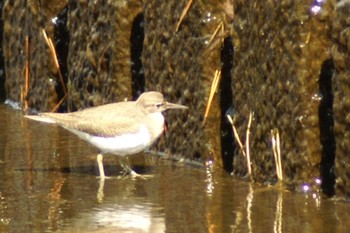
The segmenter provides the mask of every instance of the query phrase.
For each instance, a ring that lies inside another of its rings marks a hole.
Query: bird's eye
[[[155,106],[157,108],[159,108],[163,106],[163,103],[156,103]]]

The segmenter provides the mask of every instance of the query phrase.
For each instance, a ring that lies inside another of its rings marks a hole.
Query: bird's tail
[[[42,122],[47,123],[55,123],[57,122],[53,119],[46,116],[40,115],[25,115],[24,117],[29,119]]]

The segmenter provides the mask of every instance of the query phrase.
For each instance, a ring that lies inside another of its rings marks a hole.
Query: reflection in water
[[[134,200],[135,203],[126,202],[128,203],[110,203],[101,207],[97,207],[93,208],[87,212],[79,213],[77,217],[75,217],[69,228],[65,229],[65,231],[80,231],[84,232],[87,230],[86,226],[87,222],[93,223],[94,226],[89,228],[89,231],[96,231],[96,230],[106,228],[110,230],[115,230],[119,232],[152,232],[156,233],[165,231],[165,221],[162,215],[156,213],[157,208],[154,206],[148,206],[141,202],[143,200]]]
[[[97,193],[97,199],[99,203],[103,203],[104,195],[104,191],[105,179],[100,179],[99,182],[99,187]]]
[[[274,228],[273,232],[276,233],[282,233],[282,228],[283,206],[283,198],[281,193],[278,193],[278,198],[276,204],[276,208],[274,224]]]
[[[144,175],[151,175],[144,178],[121,177],[117,175],[121,169],[115,156],[105,156],[106,173],[112,177],[103,183],[97,178],[98,170],[95,161],[96,150],[73,135],[58,127],[42,125],[23,119],[20,111],[8,110],[5,105],[0,105],[0,114],[3,118],[0,122],[0,207],[0,232],[181,232],[347,232],[350,226],[350,204],[322,198],[320,194],[305,190],[298,193],[289,192],[278,186],[269,187],[240,181],[229,175],[209,161],[203,168],[196,168],[161,159],[156,156],[139,154],[130,158],[135,170]]]
[[[165,229],[164,220],[163,218],[155,219],[158,221],[153,222],[152,214],[149,210],[145,209],[141,206],[142,208],[133,207],[133,206],[121,208],[120,207],[116,208],[116,206],[111,206],[111,207],[99,210],[94,214],[93,220],[97,225],[113,227],[117,227],[123,229],[133,230],[137,229],[146,232],[164,232]],[[151,225],[158,225],[155,227]]]
[[[207,194],[209,197],[213,195],[215,184],[214,186],[213,173],[213,162],[211,160],[206,163],[205,171],[206,169],[206,190]]]
[[[247,214],[248,228],[248,232],[252,232],[252,205],[254,196],[254,192],[251,184],[249,184],[249,195],[248,193],[246,200],[247,198]]]

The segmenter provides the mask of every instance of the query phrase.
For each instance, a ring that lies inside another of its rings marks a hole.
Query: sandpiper
[[[83,110],[70,113],[41,113],[37,115],[27,115],[24,117],[34,120],[49,123],[53,123],[59,125],[80,137],[98,148],[100,152],[97,156],[97,160],[101,179],[105,179],[105,174],[103,164],[103,155],[109,153],[121,156],[121,165],[132,175],[137,175],[125,161],[126,155],[134,154],[142,151],[151,146],[164,130],[164,117],[161,113],[168,109],[187,109],[188,107],[178,104],[176,104],[165,101],[163,95],[159,92],[152,91],[143,93],[136,101],[129,101],[114,103],[88,108]]]

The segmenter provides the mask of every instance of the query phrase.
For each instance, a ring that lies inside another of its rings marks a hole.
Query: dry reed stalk
[[[60,65],[57,58],[57,55],[55,47],[51,39],[52,38],[47,37],[47,35],[45,31],[45,29],[43,29],[44,38],[46,42],[49,47],[52,57],[55,63],[56,68],[58,73],[58,75],[60,78],[60,79],[64,94],[67,95],[67,89],[65,84],[63,78],[60,68]]]
[[[65,95],[67,95],[67,89],[65,84],[64,81],[62,74],[60,70],[59,61],[58,63],[57,54],[55,48],[51,39],[50,37],[49,40],[49,41],[52,52],[53,57],[57,70],[60,80],[62,87],[64,91]]]
[[[58,108],[63,102],[67,97],[68,93],[62,74],[60,70],[60,66],[57,58],[57,54],[53,43],[51,39],[51,38],[48,37],[45,30],[43,28],[43,35],[45,40],[48,45],[53,59],[59,76],[62,88],[63,88],[64,94],[63,98],[61,99],[57,105],[53,108],[52,112],[55,112]]]
[[[43,28],[43,32],[44,38],[49,47],[51,54],[55,64],[55,66],[57,70],[60,80],[63,90],[65,94],[65,97],[67,94],[67,89],[63,79],[63,77],[61,73],[59,63],[57,58],[57,54],[53,43],[51,39],[52,38],[47,37],[46,31]]]
[[[210,92],[206,109],[204,116],[203,124],[205,125],[207,117],[208,117],[209,111],[211,107],[212,101],[215,93],[221,76],[221,71],[216,69],[213,81],[211,87]]]
[[[249,139],[250,134],[250,130],[252,119],[253,113],[250,111],[248,123],[247,127],[246,136],[246,159],[247,163],[248,173],[251,177],[252,174],[251,167],[250,148]]]
[[[48,38],[48,41],[51,53],[52,53],[53,59],[55,63],[55,65],[59,72],[60,65],[59,67],[59,65],[58,58],[57,60],[57,55],[55,49],[55,48],[51,39],[52,38]]]
[[[282,181],[283,179],[282,165],[281,158],[280,142],[280,138],[278,129],[274,129],[276,130],[271,130],[272,143],[272,147],[274,155],[275,160],[276,170],[277,176],[279,181]]]
[[[47,35],[45,29],[42,29],[43,34],[44,38],[47,43],[48,44],[49,44]]]
[[[251,165],[250,151],[250,147],[249,138],[251,125],[253,114],[254,113],[250,112],[246,133],[245,149],[244,151],[244,147],[240,139],[236,128],[234,125],[232,117],[229,115],[227,115],[227,117],[232,127],[236,141],[237,141],[241,151],[244,156],[245,156],[246,160],[247,167],[248,173],[251,178],[252,174]]]
[[[279,131],[277,130],[276,136],[276,140],[277,144],[276,143],[277,148],[277,152],[278,164],[279,164],[278,168],[280,176],[280,180],[283,180],[282,164],[281,160],[281,156],[280,141]]]
[[[177,32],[182,22],[190,7],[192,3],[192,0],[189,0],[184,9],[176,26],[176,32]]]
[[[67,97],[67,94],[65,94],[62,98],[51,111],[52,112],[56,112],[59,107]]]
[[[222,20],[215,30],[208,42],[209,45],[217,34],[220,28],[221,28],[221,32],[223,36],[224,33],[224,25]],[[223,37],[222,40],[223,42]]]
[[[24,110],[25,112],[28,108],[28,102],[27,98],[29,89],[29,38],[27,35],[25,38],[25,54],[26,58],[25,63],[25,84],[23,93],[21,93],[21,98],[24,105]]]
[[[236,127],[234,125],[232,117],[230,115],[226,115],[232,127],[234,134],[234,136],[236,140],[237,141],[241,151],[244,156],[246,157],[246,154],[242,143],[239,137]]]

